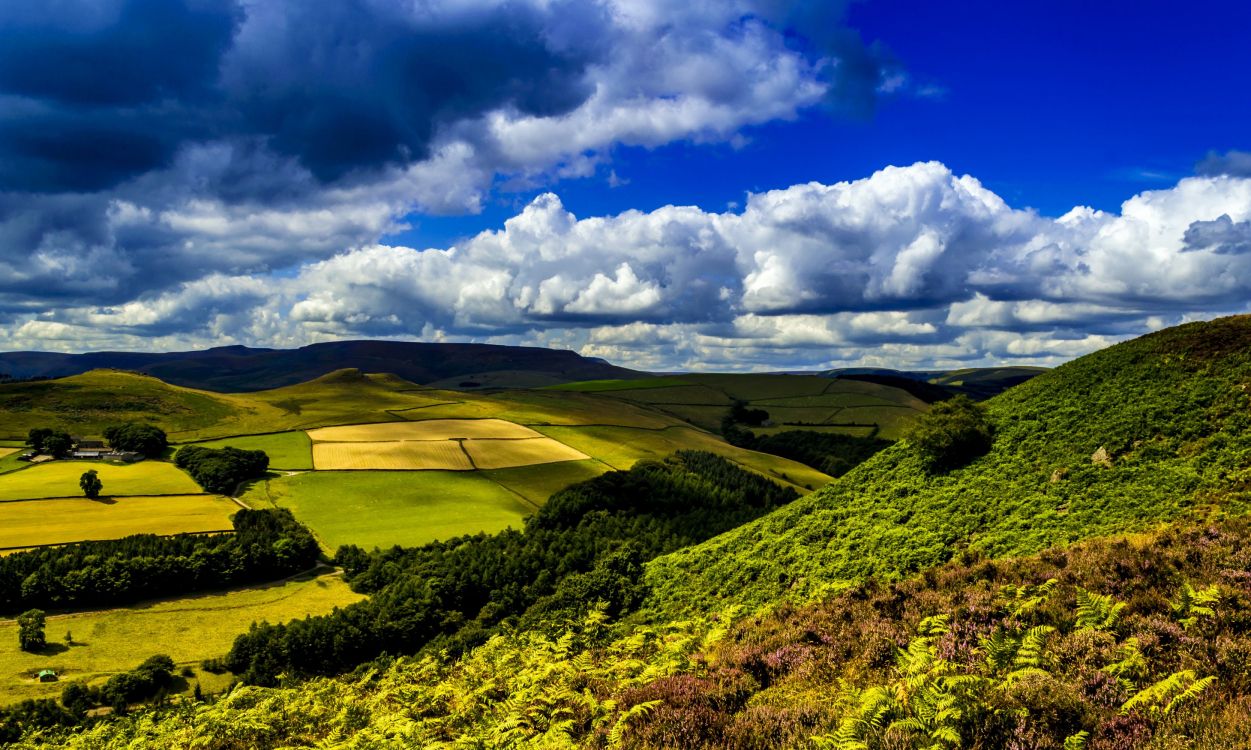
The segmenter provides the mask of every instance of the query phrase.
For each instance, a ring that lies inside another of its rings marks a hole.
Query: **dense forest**
[[[32,608],[65,610],[114,607],[142,600],[279,579],[312,567],[320,554],[312,533],[296,521],[287,509],[238,511],[233,517],[234,534],[161,536],[137,535],[120,539],[41,548],[0,556],[0,614],[12,614]]]
[[[682,451],[662,462],[644,461],[628,471],[612,472],[557,492],[519,531],[464,537],[411,549],[395,548],[368,555],[358,548],[342,547],[336,556],[357,591],[372,594],[369,599],[323,617],[313,617],[283,625],[263,625],[238,638],[224,665],[250,683],[273,684],[279,674],[336,674],[383,654],[411,654],[426,646],[458,653],[485,641],[503,622],[548,623],[583,617],[588,602],[602,602],[608,614],[616,616],[635,608],[642,599],[642,564],[656,556],[713,536],[796,499],[796,493],[710,453]]]

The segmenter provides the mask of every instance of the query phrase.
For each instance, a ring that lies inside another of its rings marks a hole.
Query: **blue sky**
[[[972,174],[1011,203],[1056,217],[1081,204],[1112,212],[1137,192],[1165,187],[1190,174],[1206,153],[1251,148],[1251,97],[1237,95],[1251,75],[1250,4],[1230,2],[1142,3],[1036,2],[1009,3],[979,0],[944,3],[889,0],[851,4],[847,22],[868,42],[882,43],[919,85],[934,87],[932,96],[884,96],[870,113],[833,113],[823,108],[805,112],[795,121],[769,123],[744,130],[746,145],[675,143],[653,149],[615,148],[611,163],[590,178],[564,181],[558,188],[565,205],[579,217],[687,203],[712,211],[743,203],[746,194],[814,180],[829,183],[860,178],[886,165],[939,160],[958,172]],[[443,245],[501,224],[543,189],[500,193],[479,215],[447,217],[412,216],[414,228],[392,237],[421,247]],[[607,177],[610,170],[626,183],[610,187]]]
[[[0,343],[0,349],[157,349],[233,344],[291,346],[335,338],[466,340],[565,347],[642,368],[762,369],[873,365],[1051,364],[1164,325],[1247,310],[1251,289],[1251,111],[1246,94],[1251,7],[1236,3],[1047,3],[760,0],[454,0],[425,4],[364,0],[311,4],[273,0],[67,0],[0,6]]]

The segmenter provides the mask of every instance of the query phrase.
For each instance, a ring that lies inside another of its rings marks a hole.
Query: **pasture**
[[[780,457],[735,447],[706,432],[683,426],[660,430],[646,430],[618,427],[584,427],[544,426],[536,429],[603,462],[614,469],[627,469],[642,459],[660,459],[678,450],[688,449],[708,451],[725,457],[744,467],[793,487],[802,493],[813,490],[831,481],[829,476],[803,464]]]
[[[115,539],[137,534],[170,535],[184,533],[232,530],[230,516],[240,508],[229,499],[213,495],[135,496],[102,502],[80,497],[0,502],[0,550],[92,540]]]
[[[519,528],[523,518],[534,510],[520,497],[481,472],[431,471],[312,472],[273,478],[255,483],[241,499],[253,507],[287,507],[318,536],[324,547],[331,551],[344,544],[386,548],[396,544],[414,546],[440,539],[481,532],[494,533],[509,527]]]
[[[313,463],[318,470],[361,470],[365,469],[398,470],[443,470],[468,471],[474,468],[459,441],[445,440],[315,443],[313,447]]]
[[[495,469],[561,462],[585,460],[589,457],[584,453],[548,437],[537,436],[533,438],[521,439],[484,439],[464,441],[463,446],[470,456],[475,467],[481,469]]]
[[[201,493],[199,486],[186,474],[170,463],[149,460],[133,464],[112,464],[103,462],[62,460],[33,465],[21,470],[0,474],[0,501],[82,496],[79,481],[82,474],[90,469],[96,470],[103,484],[103,495],[107,497],[137,495],[184,495]]]
[[[262,450],[270,457],[270,468],[286,470],[308,470],[313,468],[311,442],[307,434],[301,431],[291,431],[278,433],[261,435],[249,435],[202,442],[195,444],[205,447],[217,449],[228,446],[248,450]]]
[[[552,494],[570,485],[596,477],[611,469],[608,465],[593,459],[577,461],[567,461],[549,464],[539,464],[501,469],[487,469],[481,473],[527,500],[536,507],[545,503]]]
[[[51,646],[43,655],[19,651],[16,625],[13,620],[0,620],[0,705],[32,698],[56,697],[69,680],[100,682],[116,672],[131,670],[151,654],[168,653],[178,665],[192,668],[208,693],[226,688],[230,677],[203,673],[198,666],[202,660],[225,655],[236,636],[256,621],[283,622],[324,613],[364,598],[352,592],[337,574],[230,591],[166,600],[112,610],[48,616],[47,635]],[[40,669],[54,669],[62,681],[40,684],[31,677]],[[72,633],[73,645],[63,643],[66,632]]]

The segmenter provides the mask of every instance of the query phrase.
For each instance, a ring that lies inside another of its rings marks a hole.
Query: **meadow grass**
[[[133,496],[105,502],[78,497],[8,502],[0,503],[0,548],[17,548],[91,540],[114,539],[136,534],[172,535],[182,533],[232,530],[230,517],[239,507],[227,498],[211,495],[184,495],[151,497]]]
[[[30,466],[30,464],[19,459],[20,453],[12,453],[0,458],[0,474],[18,470]]]
[[[194,666],[208,693],[228,685],[229,676],[213,676],[198,671],[199,661],[225,655],[237,635],[256,621],[282,622],[328,612],[364,598],[352,592],[339,576],[324,576],[232,591],[161,601],[106,611],[48,616],[46,633],[52,647],[44,654],[31,654],[18,650],[17,626],[13,620],[0,620],[0,705],[26,699],[58,696],[67,681],[101,682],[111,674],[132,669],[151,654],[169,654],[177,664]],[[40,669],[54,669],[62,681],[54,683],[35,682],[31,676]],[[65,646],[64,635],[71,631],[74,645]]]
[[[242,498],[252,507],[286,507],[315,532],[325,547],[331,551],[344,544],[386,548],[394,545],[415,546],[436,540],[481,532],[494,533],[511,526],[516,528],[533,509],[516,495],[480,472],[431,471],[415,472],[375,471],[332,472],[312,472],[273,478],[254,484]]]
[[[103,485],[102,496],[155,495],[176,495],[197,494],[202,491],[191,478],[172,464],[158,461],[145,461],[134,464],[115,464],[97,461],[62,460],[33,465],[21,470],[0,475],[0,501],[79,496],[82,492],[79,485],[80,475],[89,470],[96,470]]]
[[[14,447],[10,447],[0,446],[0,458],[3,458],[20,452],[20,448]]]
[[[591,380],[560,384],[547,387],[543,390],[589,392],[607,392],[619,390],[636,390],[650,388],[662,388],[686,384],[680,377],[655,377],[651,378],[624,380],[620,379]]]
[[[456,440],[423,440],[416,441],[317,443],[313,445],[314,464],[318,470],[451,470],[466,471],[474,469],[469,458]]]
[[[456,438],[531,438],[540,437],[535,431],[502,419],[423,419],[419,421],[353,425],[323,428],[309,431],[309,437],[314,441],[337,442],[349,442],[353,441],[372,442],[406,440],[448,440]]]
[[[530,426],[549,424],[578,425],[617,425],[644,428],[662,428],[676,424],[677,420],[660,413],[644,404],[570,391],[535,390],[531,391],[511,391],[488,395],[480,394],[463,394],[464,400],[458,403],[439,405],[402,413],[408,419],[461,418],[495,418]]]
[[[685,449],[702,450],[720,455],[744,467],[793,487],[801,492],[811,491],[829,482],[829,476],[803,464],[780,457],[735,447],[708,433],[690,427],[680,426],[662,430],[646,430],[618,427],[583,427],[543,426],[538,430],[616,469],[628,469],[640,460],[662,458],[676,451]]]
[[[473,461],[475,467],[481,469],[494,469],[570,461],[584,460],[588,458],[586,454],[548,437],[537,437],[528,439],[480,440],[466,440],[463,444]]]
[[[307,470],[313,468],[311,441],[304,431],[290,431],[266,435],[241,436],[197,443],[197,445],[210,448],[220,448],[228,446],[249,450],[262,450],[269,456],[271,468],[290,470]]]
[[[570,485],[596,477],[608,471],[610,467],[602,462],[592,459],[573,461],[498,469],[483,470],[482,474],[525,498],[536,506],[541,506],[556,492]]]

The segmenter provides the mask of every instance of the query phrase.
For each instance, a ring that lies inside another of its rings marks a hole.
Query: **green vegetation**
[[[313,618],[279,627],[260,627],[238,638],[224,665],[250,682],[272,685],[279,674],[336,674],[383,653],[410,653],[425,646],[459,651],[483,642],[505,619],[523,615],[523,622],[582,617],[588,602],[603,601],[609,614],[631,610],[642,600],[641,563],[661,553],[710,536],[792,500],[798,494],[709,453],[681,452],[663,462],[642,462],[628,472],[612,472],[558,492],[534,515],[526,519],[525,530],[458,538],[413,549],[392,548],[367,557],[358,547],[341,548],[336,555],[357,591],[373,593],[370,599],[327,617]]]
[[[18,628],[18,643],[20,650],[28,652],[38,652],[44,649],[47,644],[45,631],[46,625],[46,614],[40,609],[30,609],[19,615],[16,620]]]
[[[89,540],[116,539],[137,534],[165,535],[227,531],[231,528],[230,517],[239,507],[221,496],[199,494],[164,496],[132,496],[96,501],[82,497],[0,502],[0,550],[16,549],[55,544],[67,544]]]
[[[73,441],[70,435],[63,431],[45,427],[32,428],[28,433],[27,443],[35,453],[41,453],[57,457],[61,457],[69,453],[73,445]]]
[[[487,470],[481,473],[507,489],[519,495],[536,508],[546,502],[550,496],[570,485],[596,477],[610,470],[605,464],[595,460],[584,460]]]
[[[521,528],[523,518],[534,510],[522,499],[488,477],[476,472],[428,471],[418,473],[402,471],[359,471],[351,472],[313,472],[273,478],[253,484],[241,499],[253,507],[281,507],[290,509],[299,520],[308,525],[330,552],[345,544],[385,548],[397,545],[413,546],[481,532],[494,533],[509,528]]]
[[[11,613],[30,607],[73,609],[116,606],[140,600],[277,579],[307,570],[317,562],[318,550],[312,535],[285,510],[240,510],[232,519],[234,534],[172,536],[136,535],[114,540],[85,542],[61,547],[46,547],[0,556],[0,613]]]
[[[93,500],[99,498],[101,492],[103,488],[103,484],[98,475],[97,470],[88,470],[81,475],[79,485],[85,497]]]
[[[917,422],[907,435],[908,442],[916,452],[923,466],[930,472],[942,472],[964,465],[987,452],[992,445],[993,428],[977,405],[965,396],[958,396],[935,405],[931,411]]]
[[[54,461],[30,466],[22,470],[0,475],[0,501],[21,500],[75,496],[80,494],[79,480],[84,469],[88,467],[97,471],[100,479],[109,489],[110,496],[118,497],[134,495],[193,494],[201,490],[190,477],[170,463],[149,461],[132,464],[116,464],[92,461]],[[0,505],[0,515],[5,511]]]
[[[207,491],[225,494],[233,494],[241,483],[264,476],[268,468],[269,458],[262,450],[244,450],[228,446],[220,449],[207,448],[199,445],[192,445],[180,449],[175,455],[174,462],[177,467],[187,471],[196,482]]]
[[[545,390],[586,392],[590,393],[599,392],[608,392],[622,390],[635,390],[659,388],[685,385],[686,381],[678,377],[654,377],[649,378],[626,380],[617,379],[607,380],[591,380],[560,384],[546,387]]]
[[[46,654],[30,654],[17,650],[17,623],[0,619],[0,704],[59,695],[65,683],[39,683],[31,678],[40,669],[54,669],[61,679],[101,684],[109,675],[131,668],[146,653],[168,653],[179,666],[197,666],[195,681],[204,684],[206,692],[224,689],[231,679],[199,671],[199,662],[225,654],[237,634],[245,631],[255,621],[282,622],[325,613],[360,600],[337,575],[325,575],[224,592],[199,595],[101,611],[49,616],[47,622],[55,635],[67,630],[74,634],[73,643]]]
[[[934,477],[927,472],[916,450],[905,442],[883,451],[824,489],[767,517],[708,542],[657,560],[648,566],[652,610],[660,617],[737,602],[757,606],[788,598],[803,599],[874,576],[892,578],[941,563],[966,546],[997,556],[1027,553],[1083,538],[1148,527],[1220,503],[1234,513],[1246,509],[1251,481],[1251,368],[1251,317],[1238,317],[1166,330],[1080,358],[1028,381],[982,404],[996,432],[990,452],[965,466]],[[1091,461],[1101,447],[1110,456],[1111,467]]]
[[[122,451],[133,451],[144,455],[149,458],[158,458],[162,456],[168,446],[167,434],[157,426],[135,422],[122,424],[110,426],[103,431],[103,436],[112,449]]]
[[[312,463],[311,441],[304,431],[290,431],[271,434],[234,437],[196,443],[199,447],[212,448],[234,447],[243,450],[258,450],[263,452],[270,458],[270,468],[285,470],[309,470],[313,468]]]

